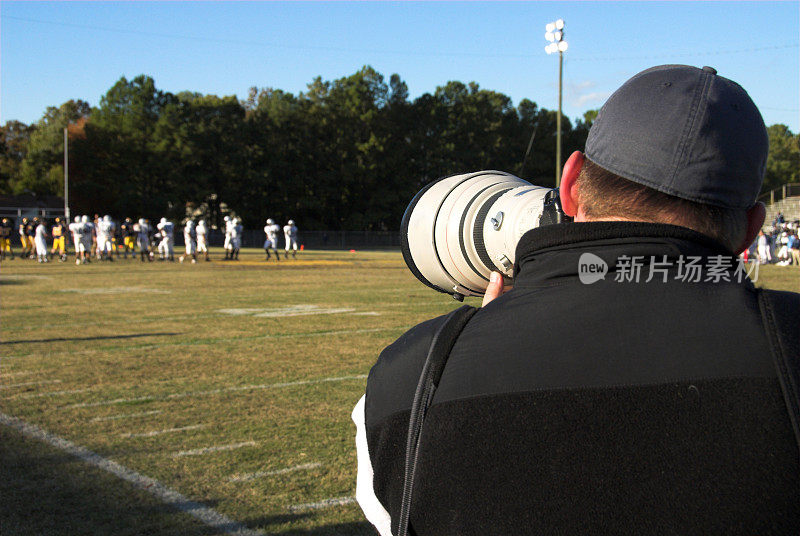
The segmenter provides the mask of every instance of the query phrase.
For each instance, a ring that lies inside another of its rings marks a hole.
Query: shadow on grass
[[[23,340],[3,341],[0,344],[7,345],[15,344],[36,343],[66,342],[83,341],[111,340],[128,339],[161,336],[171,336],[180,335],[183,333],[163,332],[157,332],[155,333],[149,333],[107,336],[78,337],[66,338],[32,339]]]
[[[329,524],[312,528],[298,529],[278,529],[277,526],[314,517],[314,513],[299,513],[293,514],[266,516],[246,520],[246,526],[261,529],[267,534],[279,534],[283,536],[377,536],[377,531],[367,521]]]
[[[376,536],[378,533],[367,521],[361,522],[339,523],[317,527],[310,529],[290,530],[279,533],[284,536]]]
[[[167,535],[206,536],[226,534],[218,530],[207,526],[161,502],[145,492],[134,488],[128,483],[87,464],[73,456],[68,456],[37,440],[26,438],[14,430],[0,425],[0,495],[2,502],[0,509],[0,524],[3,536],[45,534],[52,536],[87,534],[102,536]]]

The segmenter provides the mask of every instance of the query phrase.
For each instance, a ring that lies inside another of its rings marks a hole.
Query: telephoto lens
[[[536,227],[563,221],[557,190],[533,185],[507,172],[488,170],[450,176],[434,181],[416,194],[405,211],[401,225],[401,246],[405,262],[414,275],[427,286],[460,300],[467,296],[483,296],[488,285],[491,271],[500,271],[508,280],[512,277],[517,242],[525,232]]]

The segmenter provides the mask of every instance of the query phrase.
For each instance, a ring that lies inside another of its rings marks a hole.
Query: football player
[[[131,258],[135,258],[135,241],[136,233],[134,229],[134,225],[130,217],[128,217],[121,223],[120,228],[123,240],[123,254],[125,259],[127,259],[129,253],[131,253]]]
[[[32,221],[35,226],[34,233],[35,233],[34,240],[37,262],[42,263],[49,262],[46,239],[48,235],[44,221],[37,217]]]
[[[90,221],[88,215],[83,215],[81,218],[81,223],[83,227],[82,241],[85,252],[83,261],[87,263],[91,262],[92,253],[93,249],[96,245],[95,225]]]
[[[295,224],[294,220],[289,220],[283,228],[285,239],[285,258],[288,259],[290,249],[290,245],[293,249],[293,258],[296,258],[298,247],[297,241],[298,229]]]
[[[175,231],[175,226],[166,218],[161,218],[161,220],[156,226],[161,233],[161,240],[158,244],[158,248],[159,260],[169,259],[171,261],[175,261],[175,252],[173,235]]]
[[[51,235],[53,238],[53,246],[51,252],[51,256],[55,256],[57,250],[59,254],[59,260],[62,262],[66,261],[67,257],[66,252],[66,239],[67,229],[60,217],[56,217],[53,225],[51,229]]]
[[[6,252],[10,253],[11,259],[14,259],[14,254],[11,245],[11,237],[13,230],[13,226],[11,222],[8,218],[3,218],[0,224],[0,259],[5,260]]]
[[[194,221],[190,219],[186,223],[184,229],[185,255],[183,255],[178,259],[182,263],[186,257],[190,255],[192,264],[196,263],[196,235]]]
[[[150,254],[150,233],[151,229],[146,219],[139,219],[137,224],[135,224],[134,229],[137,234],[137,244],[139,248],[141,262],[145,262],[145,260],[151,261]]]
[[[197,249],[197,253],[204,253],[205,257],[205,261],[210,261],[207,243],[207,229],[205,220],[200,220],[196,227]]]
[[[114,231],[114,225],[109,215],[106,215],[102,218],[98,219],[96,226],[97,250],[97,255],[99,259],[104,260],[113,261],[112,253],[113,249],[111,238]]]
[[[231,260],[238,260],[239,251],[241,246],[241,242],[243,231],[243,227],[240,222],[239,218],[233,218],[231,222],[231,245],[232,249]]]
[[[24,217],[18,227],[18,230],[20,238],[22,252],[21,253],[21,258],[29,258],[33,247],[32,241],[29,242],[28,237],[28,229],[30,225],[28,218]]]
[[[266,220],[266,226],[263,228],[266,236],[264,247],[266,254],[266,260],[270,260],[270,249],[274,249],[276,260],[279,261],[280,257],[277,247],[277,238],[280,228],[271,218]]]
[[[69,224],[69,229],[72,235],[76,256],[76,265],[88,262],[86,255],[85,242],[84,244],[83,236],[85,229],[80,216],[75,216],[74,222]]]
[[[231,240],[232,226],[232,219],[228,216],[223,217],[225,228],[225,233],[224,244],[225,256],[224,260],[231,260],[232,258],[233,249]]]

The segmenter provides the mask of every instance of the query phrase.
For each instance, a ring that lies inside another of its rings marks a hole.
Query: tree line
[[[151,76],[117,80],[94,108],[78,99],[48,109],[36,124],[7,121],[0,133],[0,192],[6,194],[63,195],[63,128],[69,128],[70,206],[75,213],[108,213],[116,217],[181,218],[201,215],[216,224],[230,211],[242,218],[246,226],[259,226],[267,216],[283,221],[293,218],[305,229],[356,230],[397,230],[406,204],[421,187],[440,176],[483,169],[506,170],[542,186],[554,186],[556,112],[539,107],[531,99],[523,99],[516,107],[507,95],[480,88],[478,84],[452,81],[412,100],[400,75],[392,74],[388,81],[368,65],[352,75],[328,82],[317,77],[298,95],[272,88],[251,88],[246,99],[188,92],[172,93],[159,90]],[[771,145],[765,190],[800,180],[800,153],[797,136],[782,124],[769,127]],[[574,122],[562,117],[563,155],[582,149],[596,111],[590,111]]]

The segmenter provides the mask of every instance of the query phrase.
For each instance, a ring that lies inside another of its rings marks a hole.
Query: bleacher
[[[766,214],[765,225],[771,225],[779,211],[787,222],[791,221],[800,220],[800,184],[786,184],[781,187],[766,193],[759,197],[759,200],[765,203],[766,207]]]

